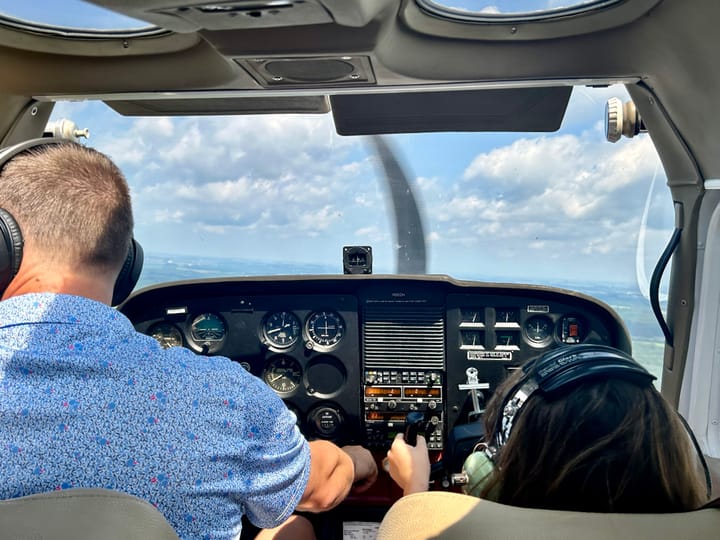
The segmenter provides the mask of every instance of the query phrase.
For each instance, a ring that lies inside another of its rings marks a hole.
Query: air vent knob
[[[620,99],[613,97],[608,100],[606,104],[605,117],[605,133],[606,139],[610,142],[617,142],[623,136],[631,138],[640,133],[647,132],[647,129],[635,106],[634,102],[630,101],[623,104]]]

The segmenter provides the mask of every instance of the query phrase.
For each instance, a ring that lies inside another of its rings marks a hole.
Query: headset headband
[[[66,144],[70,142],[69,140],[55,137],[47,137],[43,138],[36,138],[27,140],[5,148],[0,149],[0,172],[5,164],[17,155],[22,153],[27,150],[45,145],[58,144]]]
[[[537,392],[551,396],[556,395],[580,382],[601,378],[612,378],[626,380],[642,386],[650,385],[656,378],[630,356],[619,350],[604,345],[588,344],[561,346],[522,366],[523,376],[507,393],[501,405],[500,412],[493,432],[488,439],[490,445],[487,450],[493,459],[502,446],[507,443],[516,417],[528,399]]]

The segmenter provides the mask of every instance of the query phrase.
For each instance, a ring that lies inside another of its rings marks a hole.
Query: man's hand
[[[371,453],[366,449],[361,446],[351,445],[342,447],[342,450],[350,456],[354,465],[354,472],[353,492],[360,493],[364,492],[372,486],[378,477],[378,471],[376,462]]]

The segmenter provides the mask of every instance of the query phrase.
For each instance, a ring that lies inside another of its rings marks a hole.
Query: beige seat
[[[629,539],[636,540],[667,540],[720,539],[720,509],[706,509],[687,513],[665,514],[610,514],[555,511],[512,507],[460,494],[441,492],[427,492],[405,496],[393,505],[381,523],[377,540],[417,540],[421,539],[478,540],[578,539],[589,540]]]
[[[30,539],[77,540],[93,539],[114,540],[177,540],[178,536],[162,514],[148,502],[131,495],[111,490],[82,488],[51,492],[0,501],[0,538],[18,540]]]

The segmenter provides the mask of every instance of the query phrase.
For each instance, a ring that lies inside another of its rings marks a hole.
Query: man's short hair
[[[50,263],[63,264],[73,267],[87,265],[105,270],[119,268],[126,256],[132,236],[133,220],[128,184],[120,170],[107,156],[96,150],[71,142],[31,148],[9,161],[0,172],[0,206],[13,215],[19,226],[25,242],[42,252]]]

